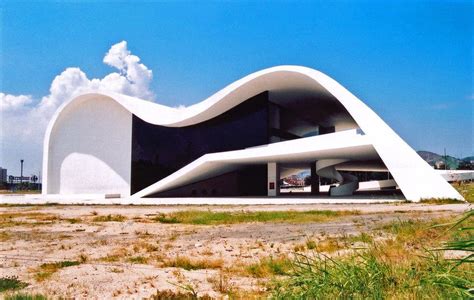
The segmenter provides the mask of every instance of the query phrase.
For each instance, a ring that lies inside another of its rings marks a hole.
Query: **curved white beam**
[[[462,199],[461,195],[439,175],[407,144],[374,112],[365,104],[334,80],[321,72],[309,68],[298,66],[279,66],[253,73],[229,85],[202,102],[183,109],[176,109],[119,94],[104,92],[79,96],[61,107],[50,122],[45,136],[43,165],[44,185],[47,186],[49,149],[51,143],[50,136],[55,126],[59,115],[70,106],[74,106],[77,102],[92,100],[99,97],[111,99],[131,113],[151,124],[173,127],[188,126],[208,120],[226,111],[253,96],[265,91],[276,91],[288,89],[298,89],[331,95],[340,102],[367,136],[380,157],[391,173],[407,199],[417,201],[423,198],[449,198]]]

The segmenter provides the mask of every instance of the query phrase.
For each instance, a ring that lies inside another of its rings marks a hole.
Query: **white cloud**
[[[7,111],[14,111],[19,109],[27,105],[31,104],[33,98],[29,95],[18,95],[18,96],[6,94],[0,92],[0,112]]]
[[[9,160],[14,160],[18,157],[9,157],[27,149],[23,156],[30,156],[37,164],[41,164],[41,146],[46,126],[54,113],[60,105],[80,94],[97,91],[108,91],[120,93],[148,100],[154,100],[154,94],[151,89],[152,71],[140,62],[140,58],[132,54],[127,48],[127,42],[123,41],[112,46],[104,57],[103,62],[119,71],[113,72],[102,78],[89,79],[85,73],[79,68],[75,67],[66,68],[63,72],[55,77],[51,84],[49,94],[39,99],[35,99],[28,95],[13,95],[0,93],[1,133],[2,148],[0,157],[0,161],[8,164]],[[33,150],[36,154],[32,154]]]

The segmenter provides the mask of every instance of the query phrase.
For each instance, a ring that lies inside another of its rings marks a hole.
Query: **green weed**
[[[268,277],[272,275],[286,275],[291,268],[292,262],[286,257],[277,257],[276,258],[272,257],[262,258],[258,263],[252,264],[246,267],[246,272],[253,277],[260,278],[264,278]]]
[[[220,212],[193,210],[183,211],[167,214],[162,214],[154,218],[154,220],[163,223],[177,223],[203,225],[234,224],[239,223],[262,222],[290,222],[295,223],[318,222],[326,222],[341,216],[360,214],[356,211],[330,211],[326,210],[312,211],[274,211],[248,212],[244,211],[236,212]]]
[[[19,280],[16,276],[6,276],[8,277],[4,277],[0,278],[0,292],[2,292],[12,290],[16,290],[24,288],[29,285],[28,284]]]
[[[139,264],[145,264],[149,261],[148,260],[146,257],[142,256],[132,256],[134,257],[130,257],[127,259],[130,263]]]
[[[472,268],[474,245],[474,239],[472,222],[473,210],[464,215],[459,221],[446,224],[429,224],[418,221],[399,221],[383,226],[384,230],[392,234],[393,238],[381,243],[371,243],[369,248],[355,252],[343,257],[334,258],[319,252],[308,255],[296,252],[292,270],[287,278],[274,281],[272,288],[272,298],[279,299],[420,299],[472,299],[474,295],[474,273]],[[445,258],[444,251],[461,251],[466,254],[460,258],[453,259]],[[436,243],[441,243],[441,247],[428,249]],[[448,241],[442,241],[447,235]],[[360,238],[367,241],[366,237]]]
[[[60,269],[81,264],[81,262],[79,261],[60,261],[62,262],[46,263],[45,263],[39,266],[39,272],[34,275],[35,279],[40,282],[45,280],[52,276],[52,275]]]
[[[127,219],[125,216],[117,214],[118,215],[114,215],[110,214],[109,215],[101,216],[97,216],[92,219],[93,222],[122,222],[126,220]]]

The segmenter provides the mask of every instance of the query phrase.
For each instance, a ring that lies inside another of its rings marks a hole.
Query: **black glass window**
[[[133,115],[132,141],[131,194],[135,193],[171,174],[205,154],[210,153],[243,149],[249,147],[267,144],[269,139],[268,120],[268,92],[264,92],[245,101],[239,105],[212,119],[198,124],[184,127],[167,127],[150,124]]]
[[[177,188],[149,195],[148,197],[222,197],[245,196],[263,196],[267,194],[266,183],[267,185],[267,165],[255,165],[244,167],[236,171],[227,173],[190,184]]]

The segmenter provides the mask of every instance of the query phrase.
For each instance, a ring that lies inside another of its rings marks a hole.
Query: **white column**
[[[267,186],[268,196],[278,196],[280,191],[279,182],[280,177],[279,166],[277,163],[268,163],[267,166],[267,171],[268,169],[267,176]]]

